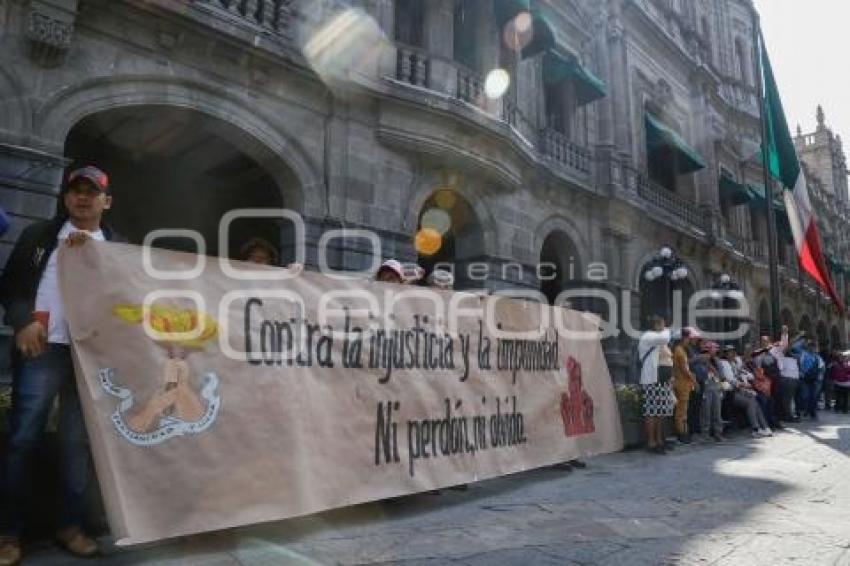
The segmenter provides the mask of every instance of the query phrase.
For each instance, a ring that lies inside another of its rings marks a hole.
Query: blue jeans
[[[797,416],[803,416],[807,415],[816,418],[817,402],[819,395],[819,387],[816,381],[801,379],[795,400],[795,404],[797,408]]]
[[[16,368],[12,389],[12,405],[3,491],[4,504],[1,527],[4,534],[19,536],[23,525],[30,457],[40,442],[54,400],[59,394],[60,404],[58,427],[60,439],[60,458],[62,470],[62,509],[58,524],[59,528],[82,526],[84,515],[84,497],[89,475],[89,458],[86,433],[76,385],[70,347],[57,344],[49,344],[45,352],[37,357],[21,360]]]
[[[810,385],[810,395],[808,399],[808,413],[812,418],[816,419],[819,401],[823,392],[824,380],[817,380]]]

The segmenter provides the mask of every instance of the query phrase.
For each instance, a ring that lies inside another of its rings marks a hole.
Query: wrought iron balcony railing
[[[543,155],[572,171],[582,175],[586,175],[590,174],[591,155],[589,150],[571,141],[563,134],[550,128],[545,128],[540,133],[540,150]]]
[[[686,199],[642,176],[638,176],[638,195],[645,201],[670,213],[684,221],[704,231],[708,231],[708,220],[699,210],[695,202]]]
[[[431,60],[425,51],[413,47],[397,44],[396,77],[399,80],[415,86],[430,88],[430,84]]]
[[[292,22],[294,18],[294,0],[191,0],[195,6],[215,12],[236,24],[249,26],[271,35],[290,40],[292,31]]]

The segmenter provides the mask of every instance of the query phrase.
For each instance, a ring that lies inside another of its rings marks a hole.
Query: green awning
[[[744,184],[737,182],[732,175],[723,168],[720,175],[719,187],[721,196],[723,200],[737,206],[749,203],[753,199],[753,195],[748,186]]]
[[[677,168],[680,173],[690,173],[706,167],[705,163],[699,154],[682,139],[680,135],[667,126],[657,118],[646,112],[645,119],[648,152],[671,151],[676,162]]]
[[[572,73],[575,79],[576,96],[579,104],[584,105],[594,101],[605,97],[607,93],[606,87],[604,82],[593,74],[586,68],[577,63],[576,64]]]
[[[522,50],[521,55],[524,60],[546,52],[555,46],[555,37],[551,27],[544,17],[539,12],[533,14],[532,25],[532,39]]]
[[[506,24],[510,20],[514,18],[522,12],[531,12],[530,0],[494,0],[495,14],[500,28]]]
[[[562,50],[552,48],[547,51],[543,60],[543,71],[544,81],[548,83],[555,83],[564,80],[570,80],[574,81],[576,96],[579,105],[584,105],[604,97],[607,93],[605,83],[584,67],[575,56]]]
[[[746,185],[752,197],[750,201],[751,206],[764,208],[764,202],[766,198],[766,192],[764,186],[758,185]],[[777,213],[785,214],[785,205],[783,200],[778,198],[774,194],[773,207]]]

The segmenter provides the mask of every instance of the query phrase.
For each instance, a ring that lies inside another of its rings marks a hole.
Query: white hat
[[[398,260],[392,259],[388,259],[382,263],[377,272],[379,274],[385,270],[389,270],[393,272],[399,276],[403,280],[405,277],[404,268],[402,264]]]

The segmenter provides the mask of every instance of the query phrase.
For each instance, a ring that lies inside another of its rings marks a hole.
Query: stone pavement
[[[291,520],[197,537],[145,548],[109,549],[97,564],[118,565],[147,564],[179,565],[392,564],[414,565],[679,564],[707,565],[850,564],[850,417],[822,413],[820,423],[804,423],[772,438],[752,439],[741,434],[724,444],[708,443],[680,447],[665,457],[637,451],[590,458],[587,469],[567,473],[548,468],[475,484],[466,492],[448,490],[439,495],[423,494]],[[26,563],[52,565],[93,563],[67,558],[47,542],[32,548]]]

